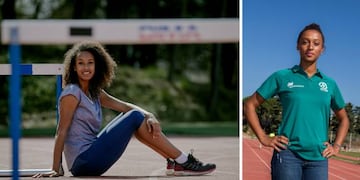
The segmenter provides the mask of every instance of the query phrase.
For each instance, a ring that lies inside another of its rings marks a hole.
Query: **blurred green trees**
[[[112,86],[108,91],[115,96],[139,105],[157,114],[161,120],[168,121],[237,121],[238,117],[239,59],[239,45],[235,43],[225,44],[147,45],[105,45],[118,64],[117,77]],[[239,2],[233,0],[211,1],[195,0],[172,1],[108,0],[104,1],[92,0],[56,0],[52,1],[38,0],[27,1],[23,0],[0,0],[1,12],[0,19],[105,19],[154,18],[213,18],[226,17],[239,18]],[[23,76],[23,104],[22,108],[24,121],[28,119],[42,119],[46,120],[55,118],[55,77],[37,77]],[[22,63],[61,63],[64,54],[71,45],[52,45],[46,46],[22,46]],[[0,89],[1,98],[0,105],[0,124],[7,124],[7,94],[8,88],[7,77],[0,76],[0,81],[2,85]],[[0,63],[8,63],[7,46],[0,45]],[[111,117],[114,112],[104,111],[105,118]]]

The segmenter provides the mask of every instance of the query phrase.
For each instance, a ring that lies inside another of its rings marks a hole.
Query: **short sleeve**
[[[257,90],[257,93],[263,97],[266,100],[272,97],[277,94],[278,89],[278,83],[279,85],[277,78],[278,80],[278,73],[275,72],[267,78]]]
[[[337,110],[341,109],[345,107],[345,102],[343,98],[339,88],[335,82],[334,83],[333,94],[331,100],[331,106],[332,110]]]
[[[59,102],[62,98],[63,97],[69,95],[73,95],[75,97],[80,101],[81,99],[81,90],[78,86],[74,84],[69,84],[71,85],[67,85],[63,90],[59,98]]]

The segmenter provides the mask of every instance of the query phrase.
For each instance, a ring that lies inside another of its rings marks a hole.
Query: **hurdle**
[[[19,64],[17,69],[14,69],[11,64],[0,64],[0,75],[14,76],[14,74],[18,74],[18,76],[25,75],[56,75],[56,96],[57,100],[60,95],[62,87],[62,80],[63,64]],[[12,176],[16,179],[17,176],[31,176],[38,173],[42,173],[51,171],[51,169],[20,169],[17,173],[16,169],[18,169],[18,162],[19,160],[16,154],[18,154],[18,141],[21,135],[20,130],[20,120],[16,120],[12,119],[11,124],[11,136],[16,139],[13,142],[13,170],[0,170],[0,177],[7,177]],[[20,119],[20,105],[16,99],[20,97],[20,83],[18,82],[17,87],[14,87],[15,80],[16,81],[20,81],[19,76],[18,79],[11,78],[10,85],[11,90],[10,92],[11,110],[11,118],[16,118]],[[56,116],[58,121],[58,113],[56,110]],[[12,57],[15,54],[10,53]],[[17,73],[11,73],[16,71]],[[16,89],[19,89],[17,92]],[[57,104],[55,107],[57,108]]]
[[[63,64],[21,64],[21,48],[19,42],[19,32],[18,28],[14,27],[10,29],[10,32],[11,42],[9,48],[10,60],[11,64],[0,64],[0,75],[10,75],[9,97],[10,119],[10,125],[12,141],[12,152],[13,156],[12,161],[12,170],[0,170],[0,176],[11,176],[15,180],[19,179],[19,176],[30,176],[38,173],[47,172],[51,171],[51,169],[25,169],[19,170],[19,141],[21,134],[20,126],[21,122],[21,105],[20,101],[21,93],[21,75],[57,75],[56,93],[57,99],[61,92],[62,82],[62,78]],[[56,115],[58,120],[58,113],[57,115]]]
[[[10,32],[11,39],[10,48],[9,46],[11,64],[0,64],[0,75],[10,75],[10,86],[9,93],[10,91],[9,103],[11,123],[10,124],[11,130],[12,144],[13,148],[12,151],[13,155],[13,159],[12,170],[0,170],[0,176],[11,176],[12,174],[13,179],[17,179],[21,176],[30,176],[38,173],[51,171],[51,169],[25,169],[19,170],[19,139],[21,135],[20,127],[21,111],[20,99],[21,93],[20,94],[21,86],[21,75],[57,75],[56,93],[57,99],[61,92],[62,82],[62,78],[63,64],[21,64],[21,51],[19,43],[18,30],[17,28],[12,28]],[[58,113],[57,118],[58,120]]]
[[[51,75],[55,75],[57,79],[56,80],[56,98],[58,98],[61,92],[62,84],[62,78],[63,68],[64,70],[63,64],[56,64],[52,63],[46,64],[39,63],[35,63],[33,64],[20,64],[20,75],[44,75],[46,76]],[[3,75],[8,76],[12,74],[12,71],[11,64],[0,64],[0,75]]]
[[[18,160],[18,142],[21,135],[20,130],[20,112],[20,103],[15,103],[20,101],[15,99],[20,97],[20,84],[19,82],[16,87],[14,87],[14,81],[21,81],[17,76],[18,80],[14,80],[14,78],[11,78],[10,85],[11,90],[10,93],[10,99],[11,103],[10,108],[12,121],[11,122],[11,135],[13,139],[13,170],[0,170],[0,177],[7,177],[11,176],[15,179],[19,176],[27,177],[39,173],[43,173],[51,171],[51,169],[19,169]],[[17,73],[11,73],[13,72],[17,72],[18,76],[24,75],[56,75],[56,100],[60,95],[62,87],[62,80],[63,64],[19,64],[17,69],[12,68],[12,64],[0,64],[0,75],[12,76]],[[56,113],[57,120],[59,119],[57,110]],[[19,120],[14,120],[14,118],[18,118]],[[17,92],[16,89],[19,89]],[[57,104],[55,107],[57,108]]]

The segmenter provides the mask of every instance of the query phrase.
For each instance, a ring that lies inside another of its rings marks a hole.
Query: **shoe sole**
[[[175,169],[167,169],[165,172],[167,176],[173,176],[175,171],[173,170]]]
[[[174,171],[174,176],[198,176],[208,174],[214,171],[215,169],[216,168],[205,171],[198,172],[194,171]]]

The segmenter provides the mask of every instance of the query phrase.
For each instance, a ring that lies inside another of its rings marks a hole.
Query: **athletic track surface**
[[[247,138],[243,137],[243,160],[242,164],[243,176],[243,180],[267,180],[271,179],[270,172],[270,163],[273,149],[268,147],[264,147],[260,148],[258,140],[254,139]],[[329,180],[360,180],[360,165],[357,165],[341,161],[334,159],[329,159]]]
[[[128,146],[122,157],[102,176],[84,177],[74,177],[67,171],[66,162],[63,163],[65,170],[65,176],[57,178],[43,178],[41,179],[62,180],[88,180],[111,179],[125,179],[148,180],[239,180],[240,169],[239,164],[239,147],[240,139],[237,137],[173,137],[169,137],[169,140],[183,151],[187,152],[191,149],[194,149],[194,156],[205,162],[215,162],[218,168],[211,174],[202,176],[166,176],[165,171],[166,161],[152,150],[144,145],[134,138],[130,141]],[[51,168],[52,162],[52,154],[54,143],[54,138],[22,138],[20,142],[20,169],[46,169]],[[11,139],[7,138],[0,138],[0,170],[10,169],[12,160],[11,145]],[[30,177],[21,177],[20,180],[35,180]],[[11,179],[11,177],[0,177],[0,180],[6,180]]]

